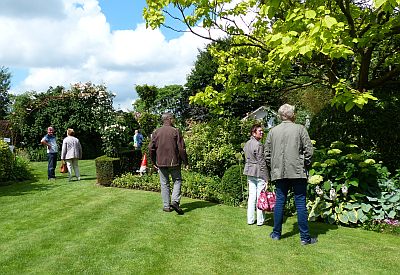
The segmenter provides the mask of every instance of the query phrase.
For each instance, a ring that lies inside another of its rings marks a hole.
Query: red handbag
[[[273,210],[275,206],[276,201],[276,197],[274,192],[270,192],[268,191],[262,190],[259,196],[257,203],[257,208],[260,210],[268,212],[273,212]]]

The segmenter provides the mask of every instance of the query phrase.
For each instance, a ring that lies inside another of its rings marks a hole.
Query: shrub
[[[124,144],[127,144],[129,138],[126,131],[126,126],[122,126],[118,124],[112,124],[114,125],[107,126],[103,129],[102,134],[103,150],[106,155],[110,157],[118,157],[121,150]]]
[[[185,136],[185,140],[188,154],[189,162],[192,169],[198,172],[209,175],[215,175],[221,177],[229,167],[237,163],[236,153],[242,152],[242,144],[248,140],[250,128],[253,121],[245,121],[243,122],[237,119],[220,119],[205,123],[193,123]]]
[[[333,142],[329,148],[323,148],[316,151],[315,156],[316,160],[311,166],[308,190],[310,200],[308,204],[309,212],[309,218],[313,220],[321,218],[331,223],[353,224],[355,225],[373,221],[378,219],[393,218],[398,217],[400,201],[399,193],[399,189],[395,187],[395,183],[391,183],[388,170],[372,158],[373,153],[360,150],[356,145],[350,144],[346,145],[342,142]]]
[[[138,189],[148,191],[152,191],[159,192],[160,190],[160,186],[159,179],[157,174],[152,174],[148,175],[146,174],[142,176],[128,172],[116,178],[112,181],[111,186],[116,187],[135,189]]]
[[[110,186],[114,178],[118,176],[120,173],[120,159],[118,158],[113,158],[105,156],[102,156],[95,159],[95,160],[97,183],[104,186]]]
[[[12,180],[20,181],[24,180],[31,179],[33,178],[33,174],[31,172],[29,168],[29,160],[25,157],[16,155],[15,160],[12,171]]]
[[[142,152],[139,150],[131,150],[127,149],[125,150],[121,150],[119,154],[121,163],[120,168],[120,172],[122,173],[129,172],[133,172],[140,168],[142,157]]]
[[[217,195],[217,190],[219,182],[219,178],[215,177],[210,177],[203,175],[199,173],[182,170],[182,185],[181,194],[187,197],[211,201],[215,202],[219,202]],[[159,178],[158,174],[153,174],[140,176],[140,175],[130,173],[126,173],[121,176],[113,180],[111,186],[117,187],[128,188],[159,192],[160,190],[160,185]]]
[[[14,162],[13,155],[9,148],[8,144],[2,140],[0,140],[0,182],[5,182],[11,179],[10,175],[12,175],[13,164]]]
[[[374,90],[374,95],[380,99],[367,103],[363,109],[354,108],[347,112],[342,109],[338,109],[329,105],[313,118],[309,132],[310,136],[321,144],[328,147],[333,142],[337,140],[358,145],[361,148],[368,151],[375,151],[379,153],[379,157],[393,174],[400,166],[400,146],[397,145],[400,143],[400,120],[393,119],[393,114],[400,112],[399,88],[395,87],[382,90]]]
[[[233,165],[225,172],[221,180],[221,183],[219,187],[219,193],[221,201],[225,204],[230,205],[237,206],[241,204],[245,199],[245,195],[247,187],[247,178],[243,174],[243,166],[239,165]]]
[[[47,157],[48,158],[46,149],[43,146],[39,148],[28,148],[24,150],[26,150],[29,157],[29,160],[35,162],[47,161]]]

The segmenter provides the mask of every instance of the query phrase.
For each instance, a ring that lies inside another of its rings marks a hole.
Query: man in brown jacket
[[[154,166],[158,171],[160,179],[161,189],[161,194],[163,202],[163,211],[168,212],[174,210],[181,215],[185,212],[179,207],[181,196],[181,184],[182,180],[181,173],[181,166],[183,163],[186,167],[188,163],[184,140],[179,130],[174,127],[174,115],[171,113],[164,113],[162,117],[163,126],[155,130],[152,135],[151,141],[149,145],[149,154]],[[170,174],[174,183],[171,200],[170,193],[169,176]]]

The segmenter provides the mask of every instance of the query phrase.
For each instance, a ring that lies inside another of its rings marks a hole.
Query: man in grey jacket
[[[313,147],[307,131],[305,127],[294,123],[295,118],[294,107],[288,104],[284,104],[279,108],[278,113],[283,123],[271,129],[267,137],[265,148],[265,156],[271,177],[271,181],[274,181],[276,185],[276,204],[274,210],[274,227],[270,237],[274,240],[279,240],[281,236],[283,217],[283,213],[289,188],[293,188],[297,213],[297,217],[300,234],[301,245],[313,244],[317,242],[317,238],[311,238],[309,233],[308,216],[306,205],[307,169],[311,164],[311,158],[313,154]]]
[[[149,145],[149,154],[154,166],[158,171],[160,179],[161,189],[161,194],[164,206],[162,211],[171,212],[172,209],[181,215],[185,212],[179,207],[181,196],[181,184],[182,180],[181,173],[181,166],[183,163],[186,167],[188,163],[184,140],[179,130],[174,127],[174,115],[171,113],[166,113],[162,115],[163,126],[155,130],[152,135],[151,141]],[[170,174],[174,183],[172,194],[172,199],[170,196],[169,176]]]

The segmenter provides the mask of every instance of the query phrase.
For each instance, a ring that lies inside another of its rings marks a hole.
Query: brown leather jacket
[[[171,167],[178,166],[182,164],[187,165],[188,163],[187,155],[184,140],[179,130],[169,123],[165,123],[163,126],[155,130],[152,135],[151,141],[149,145],[149,154],[152,161],[156,166],[161,167]]]

